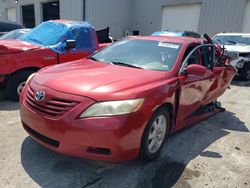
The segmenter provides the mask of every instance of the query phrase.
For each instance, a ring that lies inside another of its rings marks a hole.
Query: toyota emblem
[[[35,94],[35,99],[38,101],[43,101],[45,97],[45,92],[43,91],[37,91]]]

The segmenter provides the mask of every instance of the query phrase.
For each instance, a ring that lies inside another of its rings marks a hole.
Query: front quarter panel
[[[12,54],[8,54],[4,55],[5,59],[5,67],[4,69],[5,73],[3,74],[11,74],[16,71],[21,69],[33,67],[40,68],[42,68],[46,66],[52,65],[57,63],[57,54],[51,50],[47,48],[41,48],[37,49],[28,51],[24,51],[17,53]]]

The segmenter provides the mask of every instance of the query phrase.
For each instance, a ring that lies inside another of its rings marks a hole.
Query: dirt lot
[[[45,148],[34,141],[27,135],[21,127],[18,108],[18,103],[14,103],[5,101],[0,102],[0,187],[79,187],[83,188],[104,187],[118,187],[139,188],[144,187],[149,188],[153,187],[157,188],[164,187],[227,187],[250,188],[250,182],[250,82],[234,81],[231,87],[220,100],[227,111],[219,114],[190,128],[175,134],[170,137],[168,143],[164,146],[162,154],[157,161],[149,163],[144,163],[139,160],[135,160],[121,164],[112,164],[98,161],[94,161],[63,156],[53,152]]]

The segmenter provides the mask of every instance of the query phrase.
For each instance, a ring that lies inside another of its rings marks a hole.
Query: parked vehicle
[[[48,21],[41,24],[27,33],[23,35],[17,40],[0,40],[0,61],[1,65],[0,72],[0,84],[5,88],[8,98],[13,101],[17,101],[19,99],[19,95],[25,84],[28,77],[33,73],[44,67],[48,66],[80,59],[84,57],[88,56],[101,47],[103,47],[108,44],[103,44],[99,45],[98,42],[95,30],[89,23],[72,21],[58,20],[53,21]]]
[[[29,31],[31,30],[29,29],[18,29],[8,32],[0,37],[0,39],[17,39],[23,35],[24,34],[28,32]]]
[[[236,73],[236,69],[230,65],[230,58],[224,55],[221,48],[211,43],[211,39],[207,37],[208,41],[202,44],[200,39],[181,37],[158,37],[147,36],[143,37],[130,37],[115,43],[101,50],[88,58],[74,62],[45,68],[30,76],[20,98],[20,111],[23,127],[33,138],[45,146],[55,151],[69,155],[116,162],[132,159],[138,156],[145,160],[153,160],[159,155],[164,142],[169,134],[202,120],[222,110],[215,101],[220,96],[224,93]]]
[[[18,29],[22,29],[25,27],[21,25],[14,22],[9,22],[11,21],[6,22],[0,21],[0,37],[10,31]]]
[[[151,36],[179,36],[190,37],[197,38],[201,38],[200,34],[192,31],[175,31],[177,32],[171,31],[156,31],[158,32],[154,32]]]
[[[226,48],[227,51],[231,52],[231,51],[240,53],[239,54],[239,58],[233,61],[232,64],[232,65],[238,69],[238,73],[242,78],[246,80],[250,80],[250,34],[242,33],[219,33],[213,37],[213,40],[222,45]]]

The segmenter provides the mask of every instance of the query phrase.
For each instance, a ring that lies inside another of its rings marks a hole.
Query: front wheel
[[[170,123],[169,112],[167,108],[159,108],[154,114],[149,121],[144,131],[141,142],[140,157],[141,159],[149,161],[152,160],[156,159],[159,155],[161,151],[163,145],[166,139],[170,129]]]
[[[22,72],[18,72],[11,76],[8,81],[6,87],[6,93],[9,100],[14,101],[19,101],[19,96],[21,93],[26,83],[26,81],[31,74],[35,72],[33,71],[20,71]]]

